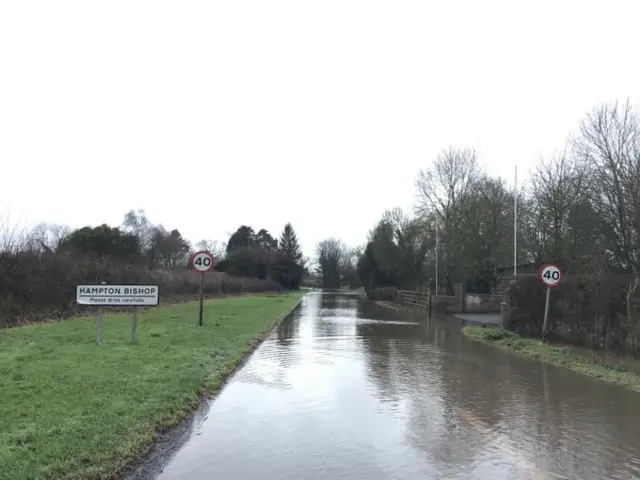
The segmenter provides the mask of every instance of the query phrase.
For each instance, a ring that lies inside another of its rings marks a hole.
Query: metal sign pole
[[[97,330],[96,343],[98,346],[101,342],[102,331],[103,323],[103,308],[99,306],[98,310],[97,325]]]
[[[103,317],[103,310],[102,306],[99,306],[98,312],[97,331],[97,337],[96,342],[98,346],[101,342],[102,331],[104,318]],[[106,285],[106,282],[102,281],[104,282],[100,282],[101,285]]]
[[[134,307],[133,313],[132,324],[132,343],[135,344],[137,343],[137,331],[138,315],[138,311],[137,307]]]
[[[544,315],[543,328],[542,337],[543,343],[546,342],[547,329],[548,325],[548,317],[550,302],[550,296],[551,288],[547,287],[546,295],[545,308]]]
[[[203,327],[203,298],[204,276],[204,272],[201,272],[200,276],[200,280],[199,301],[199,325]]]
[[[435,240],[436,244],[435,249],[435,294],[436,300],[438,297],[439,275],[438,271],[439,269],[438,259],[439,261],[439,229],[438,218],[436,217],[436,224]]]
[[[513,245],[513,270],[514,280],[517,281],[517,219],[517,205],[518,201],[517,178],[517,164],[515,167],[514,192],[514,222]]]

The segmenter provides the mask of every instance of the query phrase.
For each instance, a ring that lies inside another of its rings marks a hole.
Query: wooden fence
[[[396,302],[403,305],[415,308],[428,309],[430,293],[428,291],[412,290],[407,290],[397,289],[393,287],[375,288],[372,293],[372,299],[378,301],[387,301]],[[432,308],[437,309],[451,311],[460,311],[456,307],[458,303],[456,296],[432,295],[431,300]]]
[[[414,306],[422,308],[429,308],[429,292],[414,291],[408,290],[397,290],[396,297],[396,301],[405,305]]]
[[[481,313],[496,313],[500,312],[501,295],[473,294],[465,294],[463,290],[458,292],[458,295],[451,296],[447,295],[431,295],[430,301],[430,293],[426,290],[407,290],[397,289],[393,287],[385,287],[372,290],[372,300],[395,302],[410,307],[415,308],[428,309],[431,301],[431,308],[439,310],[454,313],[468,312]]]

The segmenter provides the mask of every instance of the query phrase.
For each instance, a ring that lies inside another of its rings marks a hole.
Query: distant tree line
[[[273,281],[288,289],[298,289],[307,267],[296,234],[290,222],[284,226],[279,243],[265,228],[255,232],[251,227],[243,225],[231,235],[226,244],[204,239],[193,247],[181,234],[178,229],[167,230],[161,225],[153,225],[142,210],[127,212],[121,227],[112,227],[105,224],[94,227],[87,226],[71,231],[67,228],[40,225],[27,236],[27,246],[33,250],[64,255],[80,255],[98,259],[107,259],[113,262],[157,268],[172,269],[187,267],[191,255],[197,250],[209,250],[214,256],[214,270],[237,276]]]
[[[94,259],[157,268],[161,267],[171,269],[184,265],[191,249],[189,242],[185,240],[177,229],[167,230],[161,225],[151,225],[143,210],[135,211],[131,210],[125,216],[121,226],[114,227],[104,224],[95,227],[87,226],[73,230],[63,226],[40,224],[21,238],[19,242],[20,247],[30,252],[36,252],[48,255],[82,256]],[[14,238],[13,245],[18,238]],[[5,234],[5,243],[8,238]],[[8,248],[5,244],[4,251]]]
[[[196,295],[198,287],[198,279],[188,266],[191,255],[198,249],[208,249],[214,256],[214,272],[205,276],[205,293],[209,295],[299,288],[307,267],[295,232],[291,224],[285,225],[279,243],[264,228],[255,233],[250,227],[242,226],[231,236],[226,244],[205,239],[192,246],[178,230],[152,224],[142,210],[130,210],[120,226],[99,225],[94,227],[87,226],[73,230],[67,227],[41,224],[28,232],[17,232],[6,227],[0,229],[0,326],[40,318],[63,317],[76,313],[79,309],[74,303],[74,285],[82,283],[159,283],[165,299],[182,295]]]
[[[640,272],[640,118],[630,102],[599,105],[584,117],[577,132],[557,155],[543,160],[525,184],[516,192],[501,179],[487,174],[480,163],[478,153],[472,148],[447,148],[438,155],[431,166],[420,172],[416,181],[418,199],[414,212],[407,214],[398,209],[388,210],[371,231],[356,265],[360,280],[368,292],[377,287],[391,286],[411,289],[435,279],[435,251],[438,243],[438,274],[441,293],[453,294],[454,283],[465,283],[469,292],[485,293],[505,291],[513,266],[514,198],[517,194],[517,261],[522,271],[535,272],[542,263],[558,263],[569,280],[553,294],[556,302],[551,329],[580,342],[621,348],[633,341],[640,342],[636,297],[640,294],[638,279]],[[543,291],[535,277],[530,281],[519,281],[514,287],[530,291],[513,292],[519,303],[512,305],[515,330],[537,335],[541,319],[538,306],[545,304],[538,295]]]
[[[518,190],[518,264],[560,263],[567,273],[638,273],[640,269],[640,121],[630,103],[597,106],[581,123],[579,134],[571,138],[563,150],[555,156],[542,161],[524,187]],[[400,287],[413,287],[434,277],[436,235],[439,241],[439,274],[444,288],[451,293],[453,282],[465,282],[471,291],[486,292],[494,290],[505,273],[509,273],[513,264],[514,192],[503,179],[490,176],[482,168],[476,151],[470,148],[451,148],[442,151],[430,167],[420,172],[416,182],[418,201],[412,216],[396,209],[385,212],[370,234],[359,263],[362,283],[371,286],[392,285]]]

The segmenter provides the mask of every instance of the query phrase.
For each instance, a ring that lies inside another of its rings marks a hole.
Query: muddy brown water
[[[212,403],[208,411],[157,477],[162,480],[188,479],[279,480],[474,479],[524,479],[528,478],[625,479],[640,478],[640,394],[467,340],[461,336],[459,319],[426,319],[422,313],[393,311],[348,295],[313,293],[304,298],[299,308],[275,330]]]

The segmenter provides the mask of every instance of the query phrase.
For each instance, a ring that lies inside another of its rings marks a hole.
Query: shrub
[[[560,287],[552,288],[548,324],[549,336],[569,340],[574,343],[622,351],[627,349],[636,350],[640,342],[637,318],[627,318],[627,293],[633,277],[625,275],[613,275],[602,277],[583,275],[566,276]],[[536,277],[522,277],[509,288],[509,313],[505,327],[520,334],[540,338],[542,334],[546,290]]]
[[[12,326],[22,322],[64,318],[80,313],[87,312],[90,307],[76,306],[75,301],[75,284],[120,283],[159,284],[162,301],[198,298],[200,275],[182,267],[171,270],[162,268],[150,269],[141,265],[121,264],[81,256],[13,249],[0,250],[0,326]],[[241,278],[218,272],[205,274],[204,292],[206,296],[274,291],[279,291],[283,288],[275,282],[251,278]]]
[[[503,329],[496,328],[494,329],[485,329],[482,335],[484,339],[492,341],[496,341],[505,339],[510,338],[517,338],[513,333]]]

